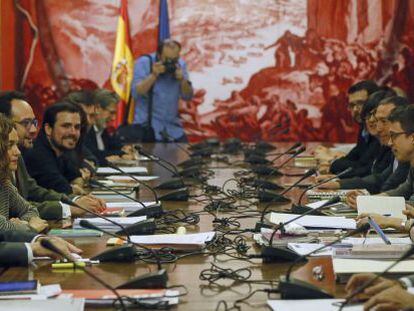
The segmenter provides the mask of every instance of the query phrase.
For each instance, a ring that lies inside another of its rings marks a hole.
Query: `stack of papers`
[[[152,248],[159,249],[157,248],[169,247],[180,250],[190,250],[199,249],[205,246],[205,244],[213,239],[215,235],[215,232],[202,232],[204,233],[186,234],[181,235],[179,234],[151,235],[141,236],[131,236],[131,241],[135,243],[146,245]],[[107,244],[119,244],[119,239],[110,239]]]
[[[353,219],[348,219],[344,217],[322,216],[306,215],[293,222],[304,227],[309,228],[314,228],[343,229],[352,230],[356,229],[356,221]],[[296,214],[287,214],[271,212],[269,219],[270,223],[277,224],[284,223],[296,217],[301,216]]]
[[[146,174],[148,171],[146,167],[134,166],[136,167],[119,167],[121,170],[128,174]],[[100,175],[116,174],[117,175],[122,174],[121,172],[113,168],[107,167],[99,167],[97,170],[97,174]]]
[[[178,304],[179,300],[178,296],[180,295],[179,291],[174,290],[156,289],[118,289],[117,291],[120,296],[133,298],[137,299],[141,303],[145,303],[149,306],[153,305],[154,306],[162,302],[166,302],[170,305],[174,305]],[[113,293],[107,289],[86,290],[68,289],[64,290],[62,295],[72,297],[86,299],[86,304],[103,305],[111,305],[116,297]],[[125,299],[124,302],[127,305],[132,302]]]
[[[125,175],[109,175],[111,176],[106,176],[106,178],[115,182],[135,182],[135,181],[131,176]],[[133,175],[137,180],[142,181],[148,181],[155,180],[159,178],[159,176],[149,176]]]
[[[339,308],[339,304],[345,300],[337,299],[313,299],[309,300],[303,299],[305,300],[268,300],[268,304],[272,310],[277,311],[301,311],[305,310],[310,311],[321,311],[319,310],[328,311],[337,311]],[[347,311],[363,311],[363,304],[359,304],[357,305],[353,304],[349,306],[347,306],[342,310]]]
[[[92,224],[104,230],[109,231],[117,231],[121,230],[121,228],[110,222],[104,219],[100,218],[87,218],[86,220]],[[135,217],[109,217],[107,218],[119,224],[124,227],[146,220],[148,218],[145,216],[139,216]],[[80,224],[81,219],[76,218],[73,224],[73,228],[76,229],[82,228]]]

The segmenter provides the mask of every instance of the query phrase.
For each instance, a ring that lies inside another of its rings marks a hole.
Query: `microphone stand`
[[[278,170],[283,167],[289,162],[300,154],[304,152],[306,149],[305,147],[301,147],[301,148],[291,155],[287,160],[277,167],[260,166],[255,168],[252,168],[252,171],[260,175],[265,175],[269,176],[274,175],[284,175]]]
[[[280,280],[279,285],[279,290],[281,294],[281,299],[306,299],[329,298],[333,298],[329,294],[319,289],[308,283],[300,281],[294,280],[296,281],[290,281],[290,275],[293,268],[297,263],[303,260],[308,256],[312,254],[316,253],[337,243],[346,238],[361,233],[368,231],[371,226],[367,223],[356,229],[351,231],[335,240],[315,250],[304,255],[300,256],[289,266],[288,270],[284,279]]]
[[[73,263],[74,267],[75,270],[75,268],[79,268],[81,269],[90,277],[108,289],[116,296],[120,303],[122,311],[126,311],[127,310],[122,298],[115,288],[110,285],[104,281],[96,275],[92,273],[85,267],[82,266],[77,264],[77,263],[67,256],[56,247],[50,240],[46,239],[42,239],[40,242],[42,246],[43,247],[51,251],[60,255],[64,258],[69,262]]]
[[[281,232],[285,232],[284,231],[285,226],[301,218],[310,214],[314,211],[323,209],[323,208],[332,204],[334,204],[340,201],[340,198],[337,196],[332,198],[317,208],[310,210],[289,220],[289,221],[279,224],[273,231],[269,242],[269,246],[272,246],[273,239],[277,231],[277,230],[281,230]]]
[[[343,175],[348,173],[354,169],[351,167],[348,168],[335,176],[323,180],[305,189],[301,194],[298,201],[298,205],[301,206],[301,203],[302,199],[306,192],[319,186],[335,179],[342,176]]]
[[[261,215],[260,222],[257,222],[255,228],[255,232],[260,232],[261,227],[265,226],[264,225],[264,218],[267,213],[269,208],[272,206],[273,200],[267,204],[263,210]],[[311,169],[303,176],[298,180],[291,186],[282,192],[281,195],[283,195],[301,183],[302,181],[316,173],[316,170],[312,169]]]

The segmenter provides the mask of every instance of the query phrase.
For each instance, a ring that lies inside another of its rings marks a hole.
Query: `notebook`
[[[392,217],[400,218],[406,220],[406,216],[402,212],[405,208],[405,197],[376,196],[357,196],[357,204],[358,214],[367,213],[374,213],[382,215],[386,215]]]

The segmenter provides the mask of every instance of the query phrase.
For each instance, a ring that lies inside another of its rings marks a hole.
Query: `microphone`
[[[341,304],[341,306],[339,310],[340,311],[355,297],[359,294],[363,292],[365,289],[371,285],[377,280],[384,275],[399,263],[404,260],[409,258],[410,257],[414,254],[414,245],[412,245],[409,250],[408,250],[396,261],[390,265],[381,273],[377,275],[372,279],[368,281],[360,287],[355,290],[355,291],[351,293],[351,295],[347,297],[345,301]],[[369,224],[364,224],[367,225]]]
[[[141,181],[132,174],[125,172],[124,170],[108,161],[105,164],[105,165],[118,171],[130,177],[139,184],[143,185],[144,186],[151,191],[156,201],[156,203],[152,205],[148,206],[146,206],[140,201],[137,202],[145,206],[144,208],[138,211],[128,215],[128,216],[132,216],[147,215],[151,217],[157,217],[161,216],[164,212],[162,208],[162,203],[160,202],[157,194],[153,188],[147,184],[145,182]],[[113,191],[112,187],[110,190]]]
[[[77,264],[77,263],[67,256],[48,239],[43,239],[39,242],[43,247],[53,252],[58,254],[64,258],[68,261],[74,264],[74,268],[79,268],[83,270],[87,275],[108,289],[116,296],[120,303],[122,311],[126,311],[127,310],[124,304],[123,300],[121,296],[114,287],[113,287],[104,281],[96,275],[92,273],[85,267]]]
[[[131,234],[139,235],[146,234],[153,234],[155,231],[155,222],[148,220],[144,221],[133,224],[126,227],[104,216],[89,210],[72,201],[72,200],[65,195],[61,197],[61,202],[78,208],[84,211],[113,224],[121,229],[117,234],[123,234],[127,235],[129,241]]]
[[[327,206],[334,204],[340,201],[340,197],[339,196],[335,196],[327,201],[317,208],[313,209],[310,210],[287,221],[283,223],[281,223],[276,227],[272,233],[269,243],[269,246],[272,246],[272,243],[274,236],[279,229],[283,232],[286,225],[296,221],[301,218],[310,214],[314,211],[318,211],[322,209]]]
[[[110,191],[139,204],[143,207],[142,208],[128,215],[127,217],[130,217],[144,215],[151,217],[158,217],[164,213],[160,204],[156,205],[147,206],[141,201],[127,195],[117,190],[107,186],[104,184],[96,180],[92,179],[89,182],[91,185],[100,187]]]
[[[316,173],[316,170],[314,169],[310,169],[298,180],[292,185],[281,193],[282,196],[295,187],[302,182],[302,181]],[[264,218],[267,213],[273,202],[271,200],[271,202],[267,204],[263,210],[261,215],[260,222],[257,222],[255,228],[255,232],[260,232],[261,227],[265,226],[264,225]]]
[[[303,299],[332,298],[331,295],[308,283],[296,280],[294,281],[290,280],[290,275],[293,268],[298,262],[302,261],[312,254],[316,253],[333,245],[348,237],[354,236],[354,235],[366,232],[370,229],[370,225],[367,223],[356,229],[349,232],[343,236],[315,250],[304,255],[297,257],[293,263],[289,267],[286,273],[285,278],[280,280],[279,285],[279,290],[281,294],[281,299]]]
[[[121,173],[130,177],[139,184],[142,185],[151,191],[155,199],[157,204],[161,204],[161,203],[158,198],[156,191],[150,186],[146,183],[142,181],[137,178],[133,174],[129,173],[122,169],[118,166],[115,165],[109,161],[106,161],[105,165],[118,171]]]
[[[315,188],[332,180],[338,178],[343,175],[348,173],[354,169],[351,167],[350,167],[345,170],[334,176],[321,181],[305,189],[301,194],[298,201],[298,204],[300,207],[302,199],[305,193],[310,190]]]
[[[162,137],[164,143],[172,143],[188,155],[191,155],[191,153],[186,149],[178,143],[175,140],[171,135],[170,136],[164,127],[163,130],[159,132],[161,137]]]
[[[297,150],[291,155],[289,156],[287,160],[277,167],[261,166],[251,168],[253,172],[259,175],[274,176],[279,176],[284,174],[279,171],[282,167],[283,167],[289,162],[307,149],[303,146]]]
[[[285,151],[281,153],[275,157],[271,160],[266,159],[264,154],[256,153],[251,154],[245,158],[245,161],[250,163],[253,164],[268,164],[273,163],[278,159],[284,155],[285,155],[289,153],[293,150],[303,145],[302,144],[301,142],[297,142]]]
[[[138,243],[132,242],[129,236],[125,238],[116,233],[112,233],[97,226],[91,223],[88,220],[84,219],[80,221],[80,225],[84,228],[95,230],[99,231],[116,238],[123,240],[132,245],[146,250],[153,256],[156,262],[158,270],[157,272],[148,273],[134,278],[121,285],[117,286],[117,289],[133,289],[166,288],[167,286],[168,276],[166,270],[162,268],[160,259],[153,249]],[[124,261],[135,259],[135,249],[133,249],[133,253],[131,253],[131,246],[122,246],[118,247],[112,248],[90,259],[92,260],[109,261],[119,261],[120,259]]]
[[[141,147],[139,146],[135,146],[136,150],[141,154],[149,158],[172,174],[178,176],[178,178],[174,178],[157,186],[156,188],[161,189],[178,189],[186,187],[183,177],[179,174],[178,170],[175,165],[170,162],[155,155],[145,150]]]

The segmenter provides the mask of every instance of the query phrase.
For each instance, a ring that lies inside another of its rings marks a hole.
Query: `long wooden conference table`
[[[167,270],[169,278],[168,285],[184,285],[188,290],[188,294],[180,298],[180,303],[172,309],[185,310],[215,310],[218,302],[222,300],[226,301],[230,307],[235,300],[245,297],[254,290],[264,288],[270,288],[269,285],[239,283],[229,280],[219,280],[220,287],[209,288],[207,282],[199,280],[199,275],[202,270],[210,268],[212,262],[223,268],[237,269],[247,267],[251,269],[252,273],[251,279],[258,280],[274,280],[276,283],[280,276],[286,273],[289,263],[262,263],[262,259],[252,259],[251,262],[233,259],[225,255],[220,255],[215,258],[208,255],[196,255],[183,258],[174,263],[162,265]],[[56,271],[51,269],[50,262],[39,262],[27,268],[8,268],[1,273],[0,281],[38,279],[43,285],[59,283],[63,289],[96,289],[104,287],[85,274],[82,270],[64,271]],[[90,271],[115,287],[135,277],[157,269],[156,264],[146,264],[139,260],[134,263],[103,263],[89,267]],[[187,159],[188,155],[174,144],[166,144],[160,143],[143,145],[147,150],[176,164]],[[83,257],[89,258],[107,249],[106,242],[109,236],[105,235],[101,237],[68,239],[84,251]],[[241,171],[242,167],[213,161],[210,166],[214,173],[215,182],[219,181],[223,182],[232,177],[234,172]],[[188,202],[163,202],[163,209],[168,210],[181,209],[188,212],[195,212],[202,211],[206,203],[197,202],[192,199]],[[249,298],[246,304],[242,304],[242,310],[269,310],[266,305],[267,295],[261,291]],[[170,173],[153,162],[142,162],[141,165],[146,165],[149,171],[149,175],[157,175],[161,178],[149,184],[154,186],[171,177]],[[198,225],[187,228],[187,232],[202,232],[215,230],[212,223],[213,216],[205,213],[200,216],[200,221]],[[251,233],[245,233],[250,247],[248,254],[260,253],[260,248],[254,244]],[[242,228],[254,228],[257,218],[239,219]],[[300,177],[288,177],[284,176],[270,179],[283,185],[296,180]],[[153,200],[151,193],[144,188],[140,187],[139,199],[145,201]],[[294,189],[287,194],[295,203],[302,190]],[[277,143],[275,152],[281,152],[293,144],[283,143]],[[231,164],[243,159],[242,155],[229,155]],[[272,210],[281,209],[290,209],[291,203],[280,205],[275,205]],[[337,297],[343,296],[343,286],[336,286]],[[298,172],[298,168],[292,167],[293,161],[284,170]],[[225,212],[217,211],[217,218],[230,217]],[[264,203],[257,206],[251,205],[252,209],[262,210]],[[310,143],[307,147],[307,153],[317,144]],[[60,224],[51,222],[53,227]],[[160,195],[168,191],[159,191]],[[85,309],[94,310],[88,307]]]

